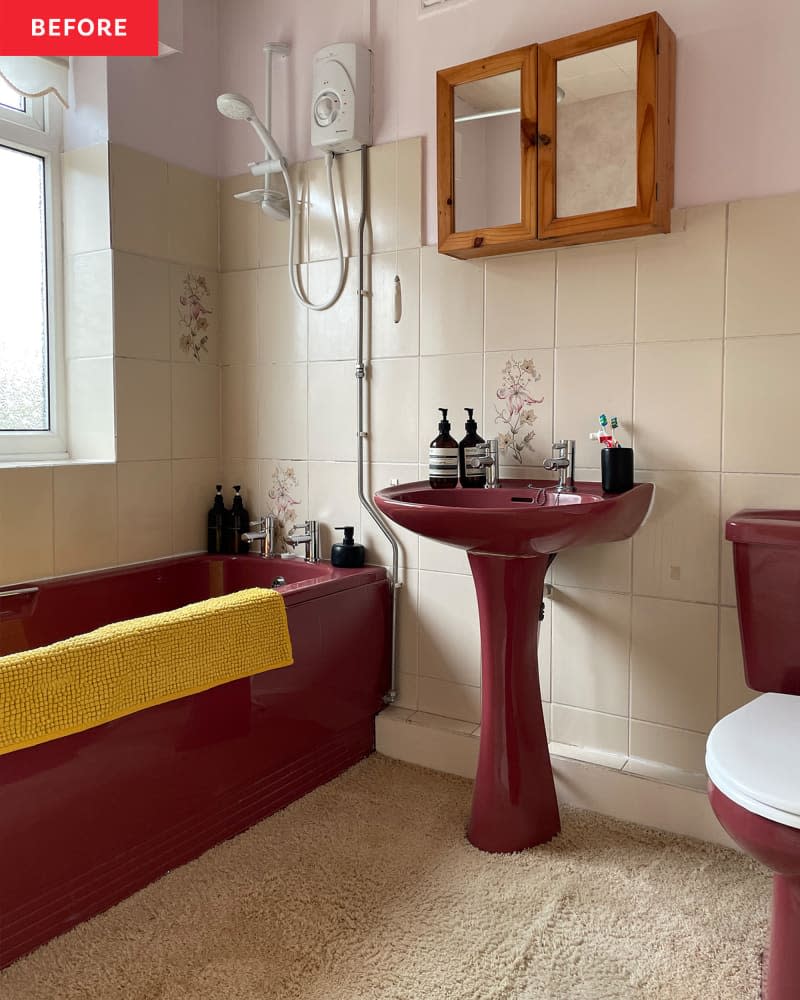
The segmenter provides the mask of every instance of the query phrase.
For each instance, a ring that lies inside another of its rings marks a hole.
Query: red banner
[[[155,56],[158,52],[158,0],[28,0],[20,3],[13,0],[0,0],[0,56]]]

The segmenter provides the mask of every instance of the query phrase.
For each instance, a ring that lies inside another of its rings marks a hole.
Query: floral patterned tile
[[[218,277],[216,273],[179,265],[172,265],[170,278],[171,340],[172,360],[178,362],[217,363],[218,355],[218,316],[219,308]]]
[[[552,442],[553,369],[553,350],[543,349],[521,356],[521,352],[487,353],[485,365],[485,419],[482,435],[488,438],[496,435],[499,443],[501,466],[540,466],[541,460],[550,455]]]
[[[284,552],[294,552],[293,547],[286,542],[286,537],[292,533],[298,525],[306,519],[308,484],[307,466],[305,462],[288,462],[268,460],[262,463],[261,476],[259,516],[263,513],[275,514],[279,522],[280,550]]]

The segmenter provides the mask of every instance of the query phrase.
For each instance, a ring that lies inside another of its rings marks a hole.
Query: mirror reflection
[[[454,87],[455,231],[462,231],[517,223],[521,221],[521,181],[520,122],[521,72],[517,70]]]
[[[556,213],[560,218],[636,205],[637,162],[637,42],[631,41],[559,61],[557,72],[558,92],[556,162]]]

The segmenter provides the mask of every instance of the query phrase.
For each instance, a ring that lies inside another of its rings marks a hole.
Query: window
[[[60,263],[60,109],[45,104],[45,99],[23,98],[0,78],[0,461],[66,457],[61,378],[62,342],[59,329]]]

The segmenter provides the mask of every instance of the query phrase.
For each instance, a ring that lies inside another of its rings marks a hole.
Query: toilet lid
[[[767,693],[722,719],[711,729],[706,748],[706,768],[710,780],[727,797],[749,811],[778,823],[800,829],[800,695]]]

